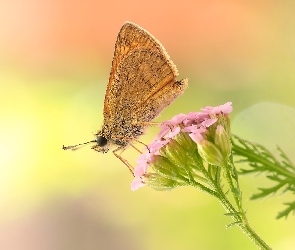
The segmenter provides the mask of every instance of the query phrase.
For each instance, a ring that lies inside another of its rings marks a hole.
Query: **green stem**
[[[247,218],[242,207],[242,202],[241,191],[238,185],[236,186],[234,185],[231,174],[229,165],[227,159],[222,167],[225,172],[225,176],[229,186],[238,209],[238,211],[236,211],[236,210],[228,200],[223,192],[222,188],[219,186],[216,187],[217,191],[220,195],[219,199],[218,199],[224,208],[231,216],[234,222],[250,239],[255,245],[264,250],[271,249],[259,236],[250,226]],[[237,189],[239,193],[238,197],[235,192],[232,191],[235,189]],[[234,167],[233,162],[232,165]]]
[[[235,209],[231,204],[223,193],[222,194],[222,195],[218,197],[218,200],[224,208],[227,213],[232,214],[231,217],[236,225],[244,232],[256,246],[263,250],[270,250],[271,248],[267,245],[265,241],[263,241],[260,237],[250,226],[245,216],[237,211]]]
[[[223,164],[222,169],[224,170],[226,179],[230,188],[231,191],[236,204],[239,210],[239,213],[244,214],[244,212],[241,205],[241,191],[239,187],[234,185],[230,171],[230,168],[228,163],[228,159],[226,159]],[[236,192],[234,192],[235,189],[238,190],[239,194],[239,196],[236,195]]]
[[[196,188],[204,192],[209,194],[214,197],[217,198],[219,197],[218,193],[205,186],[200,183],[196,181],[195,180],[192,175],[193,174],[189,173],[190,177],[190,178],[187,182],[187,184]]]
[[[225,210],[230,216],[234,222],[234,224],[238,226],[249,239],[260,249],[265,250],[269,250],[271,249],[250,226],[247,219],[243,212],[242,214],[234,208],[227,198],[223,192],[220,187],[217,187],[217,192],[213,191],[194,181],[193,180],[190,184],[196,188],[200,189],[205,192],[206,192],[216,198],[221,204]]]
[[[244,213],[241,213],[235,209],[231,203],[229,201],[226,196],[223,192],[220,186],[216,186],[216,191],[210,190],[212,189],[207,188],[201,184],[191,179],[190,184],[190,185],[207,193],[216,198],[221,204],[225,210],[230,216],[234,222],[234,224],[238,226],[250,239],[256,246],[263,250],[269,250],[271,249],[259,236],[250,226],[246,217]]]

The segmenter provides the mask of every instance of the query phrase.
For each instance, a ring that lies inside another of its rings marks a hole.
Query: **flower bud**
[[[179,167],[184,167],[182,166],[186,165],[187,159],[187,157],[185,149],[175,140],[171,139],[169,143],[167,144],[165,148],[162,149],[165,149],[159,152],[164,153],[167,158],[174,164]]]
[[[165,157],[160,155],[155,155],[152,163],[151,166],[154,170],[156,172],[162,176],[169,179],[175,180],[180,177],[179,173],[178,172],[178,167],[171,163],[168,158]]]
[[[231,149],[231,143],[229,137],[229,136],[226,132],[223,126],[222,125],[218,125],[216,129],[215,137],[214,140],[215,144],[219,149],[221,152],[224,158],[226,159],[229,157]]]
[[[160,175],[156,173],[151,173],[146,176],[145,181],[146,185],[158,191],[163,191],[170,190],[180,185],[179,184],[177,181],[176,181],[163,177]]]
[[[187,150],[184,149],[176,140],[172,139],[171,139],[169,143],[164,147],[160,150],[161,155],[165,156],[167,158],[177,171],[178,177],[183,177],[187,178],[189,169],[187,169],[187,160],[188,162],[187,154]]]
[[[214,165],[219,166],[223,165],[223,157],[221,152],[220,151],[214,144],[207,140],[202,140],[198,142],[198,151],[202,158],[208,163]]]
[[[192,140],[188,134],[189,133],[180,132],[180,133],[176,135],[174,139],[184,148],[186,152],[196,152],[194,151],[198,148],[197,147],[196,143]]]

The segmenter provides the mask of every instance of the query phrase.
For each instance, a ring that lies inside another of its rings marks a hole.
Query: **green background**
[[[129,191],[132,177],[125,166],[111,153],[102,155],[86,146],[76,151],[62,151],[62,144],[69,145],[92,140],[93,134],[101,127],[104,94],[108,80],[116,35],[125,21],[132,21],[146,29],[161,41],[178,68],[181,78],[189,77],[189,89],[155,120],[164,121],[176,114],[197,111],[202,107],[219,105],[229,101],[233,101],[232,132],[246,139],[261,143],[273,150],[278,143],[294,161],[295,73],[295,3],[291,1],[193,1],[186,0],[177,2],[151,0],[147,2],[129,1],[75,1],[57,0],[45,2],[34,0],[14,1],[2,0],[0,4],[0,221],[0,248],[7,250],[59,249],[63,250],[122,249],[152,250],[169,249],[257,249],[236,226],[226,230],[225,226],[231,222],[224,214],[222,207],[211,197],[192,188],[186,187],[167,192],[157,192],[145,187],[135,192]],[[262,176],[240,177],[244,198],[244,204],[250,223],[257,232],[274,249],[293,249],[295,245],[294,230],[294,215],[287,219],[275,220],[276,213],[283,209],[282,202],[293,200],[291,196],[278,196],[258,201],[249,201],[249,197],[258,187],[272,185]],[[125,158],[134,166],[138,155],[132,148],[123,153]],[[159,130],[155,126],[140,140],[148,144]]]

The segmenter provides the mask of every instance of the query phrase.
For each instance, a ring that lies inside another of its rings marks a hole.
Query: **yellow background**
[[[180,73],[179,79],[189,77],[189,88],[185,94],[164,111],[157,121],[162,121],[182,112],[198,111],[200,107],[219,105],[229,101],[233,101],[232,132],[245,138],[259,142],[271,148],[277,143],[295,160],[292,154],[294,150],[295,84],[295,3],[291,1],[202,1],[198,0],[166,1],[152,0],[144,2],[136,1],[77,1],[1,0],[0,8],[0,250],[25,250],[54,249],[69,250],[118,249],[155,250],[170,249],[257,249],[236,227],[226,230],[225,226],[231,222],[217,202],[207,195],[188,187],[177,189],[171,192],[157,192],[145,187],[135,192],[130,191],[131,176],[125,166],[111,153],[104,155],[95,152],[87,146],[75,151],[62,151],[61,146],[84,142],[93,139],[93,135],[101,126],[104,93],[108,80],[116,35],[125,21],[132,21],[146,29],[162,43],[177,66]],[[277,212],[283,209],[282,202],[291,201],[293,197],[279,196],[259,201],[249,201],[250,196],[258,187],[272,185],[262,177],[240,177],[244,198],[244,205],[251,224],[258,234],[275,249],[291,249],[295,246],[294,229],[294,216],[278,221],[274,219]],[[138,154],[131,149],[123,155],[134,166]],[[151,128],[142,141],[148,143],[157,132],[158,128]]]

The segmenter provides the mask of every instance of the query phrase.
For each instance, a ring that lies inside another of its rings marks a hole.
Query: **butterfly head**
[[[108,141],[104,136],[99,133],[97,135],[96,133],[96,138],[95,142],[97,143],[93,146],[92,145],[92,149],[94,149],[94,150],[99,152],[106,153],[109,151],[108,145]]]

